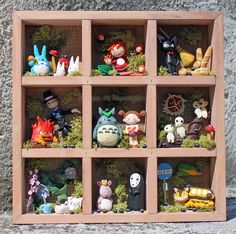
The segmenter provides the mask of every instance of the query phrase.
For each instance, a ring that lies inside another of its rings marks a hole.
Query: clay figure
[[[65,68],[64,61],[62,64],[58,61],[56,69],[56,73],[54,73],[54,76],[65,76]]]
[[[197,116],[198,118],[202,118],[201,117],[205,119],[208,117],[207,109],[206,108],[208,105],[208,100],[207,102],[204,98],[200,98],[200,99],[193,102],[193,106],[195,110],[194,112]]]
[[[133,211],[137,211],[144,210],[144,190],[145,192],[144,184],[144,180],[141,174],[137,173],[133,173],[130,177],[129,183],[130,183],[128,191],[128,210]]]
[[[100,187],[99,190],[99,195],[100,195],[97,201],[97,206],[98,210],[103,212],[107,212],[112,210],[112,207],[113,201],[111,197],[112,195],[112,191],[110,187],[112,185],[112,181],[102,180],[101,181],[97,181],[97,185]]]
[[[176,117],[175,120],[175,124],[176,132],[179,137],[183,139],[183,137],[184,139],[186,135],[186,131],[185,129],[182,125],[184,124],[184,119],[181,117]]]
[[[174,143],[175,141],[174,130],[174,126],[171,124],[169,124],[164,127],[164,131],[167,133],[166,138],[168,143]]]
[[[74,62],[74,57],[72,56],[70,60],[68,71],[68,76],[72,76],[79,72],[79,56],[77,56]]]
[[[122,130],[121,128],[114,117],[115,112],[115,108],[113,108],[109,111],[108,109],[103,110],[100,106],[98,110],[100,116],[95,127],[93,131],[93,140],[95,140],[103,147],[113,147],[117,146],[117,145],[122,138]]]

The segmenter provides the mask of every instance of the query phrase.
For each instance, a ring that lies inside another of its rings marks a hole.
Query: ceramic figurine
[[[112,210],[112,207],[113,201],[111,197],[112,195],[112,191],[110,187],[112,185],[112,181],[102,180],[101,181],[97,181],[97,185],[100,187],[99,190],[99,195],[100,195],[97,201],[97,206],[98,210],[104,212],[108,212]]]
[[[175,142],[174,127],[172,124],[169,124],[165,126],[164,129],[165,133],[167,133],[166,138],[167,142],[169,143],[173,143]]]
[[[138,145],[138,135],[141,133],[139,124],[138,123],[140,122],[140,118],[146,116],[146,111],[143,110],[139,112],[135,111],[131,111],[125,112],[124,110],[120,110],[118,114],[123,117],[123,122],[126,123],[125,132],[129,137],[129,143],[131,147],[137,147]]]
[[[213,192],[209,189],[196,187],[192,187],[188,185],[182,190],[183,189],[174,188],[174,196],[173,194],[175,204],[184,206],[188,208],[209,208],[214,207],[214,202],[215,196]]]
[[[38,115],[37,117],[37,123],[33,124],[32,127],[31,143],[33,144],[37,143],[42,145],[45,146],[53,142],[58,142],[58,140],[54,133],[55,126],[53,121],[44,119],[43,121]]]
[[[176,117],[175,120],[175,124],[176,132],[179,137],[183,139],[183,137],[184,139],[186,135],[186,131],[185,129],[182,125],[184,124],[184,119],[181,117]]]
[[[130,177],[129,183],[130,183],[128,191],[128,210],[133,211],[139,211],[144,210],[144,201],[145,191],[144,184],[144,180],[141,174],[137,173],[133,173]]]
[[[66,69],[67,68],[69,67],[69,61],[67,57],[67,55],[61,55],[61,56],[59,60],[59,61],[62,65],[63,62]]]
[[[204,129],[208,132],[207,135],[208,140],[214,140],[215,127],[213,125],[209,124],[205,126]]]
[[[114,68],[118,71],[124,71],[127,67],[128,66],[126,53],[126,49],[124,43],[120,42],[115,42],[117,43],[113,43],[108,49],[108,51],[112,58],[112,62],[114,66]]]
[[[201,130],[203,126],[205,121],[203,120],[205,119],[201,118],[195,117],[197,118],[194,118],[192,122],[190,122],[188,127],[186,135],[190,138],[195,140],[199,138],[199,135]]]
[[[65,70],[64,61],[62,64],[58,61],[56,69],[56,73],[55,71],[54,76],[65,76]]]
[[[63,134],[66,135],[68,134],[70,126],[68,124],[65,119],[65,115],[77,113],[80,113],[78,109],[75,108],[67,110],[64,110],[59,107],[59,103],[56,96],[49,90],[48,90],[43,93],[44,101],[44,103],[46,103],[48,107],[52,112],[51,113],[51,118],[55,123],[55,129],[58,133],[58,135],[60,142],[61,142],[63,138]]]
[[[60,56],[59,55],[57,50],[53,49],[49,51],[49,53],[52,57],[51,58],[52,70],[53,74],[56,73],[57,68],[56,63],[56,57]]]
[[[55,207],[55,213],[58,214],[69,214],[70,212],[69,206],[67,202],[63,203],[65,204],[56,204]]]
[[[41,205],[40,204],[39,210],[41,213],[46,214],[51,214],[52,212],[52,207],[51,203],[46,203]]]
[[[77,174],[76,169],[77,168],[71,167],[67,167],[64,172],[65,172],[66,178],[69,180],[74,180],[75,179]]]
[[[93,131],[93,140],[95,140],[103,147],[113,147],[117,146],[117,145],[122,138],[122,132],[121,128],[114,117],[115,112],[115,108],[113,108],[109,111],[108,109],[103,110],[100,106],[98,110],[100,116],[95,127]]]
[[[70,60],[68,71],[68,76],[72,76],[79,72],[79,56],[77,56],[75,61],[74,62],[74,57],[72,56]]]
[[[137,54],[139,54],[143,52],[143,45],[137,45],[135,48],[136,55]]]
[[[68,202],[70,213],[73,213],[74,211],[75,210],[82,207],[82,203],[83,199],[82,197],[78,198],[72,197],[68,197]]]
[[[45,44],[42,48],[42,51],[40,55],[38,49],[37,45],[34,45],[34,56],[30,56],[28,57],[29,63],[30,68],[31,66],[31,73],[35,75],[44,76],[49,74],[49,63],[46,57],[46,48]]]
[[[208,100],[207,102],[204,98],[200,98],[200,99],[193,102],[194,112],[197,116],[197,118],[202,118],[206,119],[208,116],[207,110],[206,108],[208,105]]]

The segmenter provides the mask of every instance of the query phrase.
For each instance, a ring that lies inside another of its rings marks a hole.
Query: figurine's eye
[[[168,48],[170,46],[167,44],[163,44],[163,47]]]
[[[39,133],[42,135],[45,133],[42,131]]]
[[[140,180],[138,179],[137,177],[136,181]]]
[[[133,177],[131,177],[131,180],[133,180]]]
[[[199,105],[202,105],[204,103],[200,102],[199,101]]]
[[[174,47],[173,43],[172,45],[171,43],[170,47]]]

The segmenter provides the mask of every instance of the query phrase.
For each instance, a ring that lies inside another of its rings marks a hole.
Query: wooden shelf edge
[[[164,158],[173,157],[216,157],[217,153],[216,149],[212,150],[209,150],[201,148],[162,148],[152,149],[144,148],[130,149],[108,148],[95,149],[71,148],[35,148],[31,149],[22,149],[22,157],[25,158],[74,158],[72,157],[79,158],[87,157],[92,158],[143,158],[154,157],[161,158],[166,157]]]
[[[16,224],[51,224],[51,223],[55,224],[60,223],[60,224],[67,223],[125,223],[132,222],[136,223],[147,222],[186,222],[217,221],[225,221],[225,216],[221,215],[216,212],[188,212],[186,213],[168,213],[146,214],[93,214],[85,215],[81,214],[77,215],[63,214],[62,215],[58,214],[48,214],[50,215],[44,214],[39,215],[33,214],[24,214],[20,216],[16,219],[13,218],[13,223]]]

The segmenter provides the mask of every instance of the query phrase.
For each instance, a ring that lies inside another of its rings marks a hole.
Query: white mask
[[[137,187],[140,183],[141,179],[141,175],[137,173],[133,173],[130,177],[130,186],[133,188]]]

